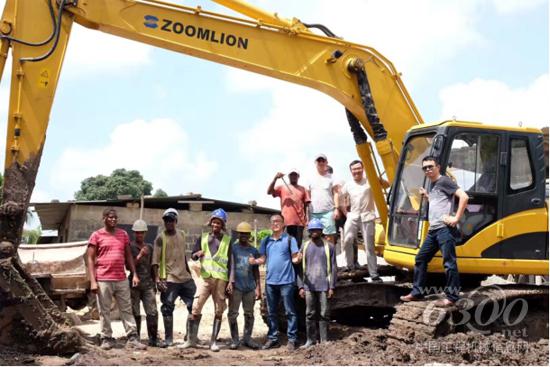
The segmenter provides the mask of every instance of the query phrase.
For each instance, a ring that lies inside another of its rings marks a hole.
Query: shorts
[[[318,219],[322,222],[323,226],[323,234],[328,235],[333,235],[337,233],[336,229],[335,222],[333,215],[334,211],[327,211],[329,212],[315,213],[311,213],[310,216],[312,218],[316,218]]]

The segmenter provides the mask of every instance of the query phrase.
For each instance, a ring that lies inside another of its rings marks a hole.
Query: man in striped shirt
[[[146,349],[144,345],[139,342],[135,320],[132,313],[131,305],[130,286],[126,276],[125,263],[133,274],[132,286],[137,286],[139,282],[130,248],[129,236],[124,230],[117,228],[118,218],[116,210],[112,208],[103,210],[103,217],[104,227],[92,233],[88,242],[87,256],[91,290],[97,297],[97,303],[99,308],[102,344],[100,348],[108,350],[114,346],[110,317],[112,298],[115,297],[120,312],[120,316],[127,335],[127,347],[139,349]]]

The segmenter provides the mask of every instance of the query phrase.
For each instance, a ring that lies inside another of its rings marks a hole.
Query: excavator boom
[[[7,0],[0,22],[0,72],[4,68],[9,50],[12,57],[4,183],[0,213],[0,295],[11,305],[18,305],[18,312],[37,330],[49,330],[38,334],[39,342],[54,350],[64,348],[65,352],[78,344],[78,337],[58,330],[63,318],[38,284],[24,270],[17,253],[26,212],[34,185],[48,126],[50,113],[73,23],[132,40],[309,87],[329,95],[343,105],[357,145],[357,151],[364,163],[377,207],[385,225],[387,217],[387,208],[373,153],[365,131],[373,139],[389,180],[393,180],[403,136],[410,127],[422,123],[422,119],[392,63],[372,48],[337,38],[324,26],[312,25],[324,31],[326,36],[314,33],[296,18],[290,20],[249,5],[239,0],[222,0],[218,2],[253,19],[243,19],[157,0]],[[59,341],[55,335],[71,336]]]

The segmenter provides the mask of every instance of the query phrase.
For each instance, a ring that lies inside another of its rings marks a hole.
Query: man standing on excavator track
[[[448,177],[440,174],[440,166],[436,157],[427,156],[422,159],[422,169],[429,180],[431,189],[429,193],[423,188],[419,189],[420,194],[429,201],[429,230],[426,238],[416,256],[414,269],[413,286],[412,292],[399,298],[405,302],[420,301],[426,293],[427,265],[439,250],[442,254],[446,280],[446,285],[444,290],[446,298],[436,302],[435,306],[446,307],[454,305],[459,298],[460,284],[455,249],[457,238],[456,226],[463,214],[468,201],[468,195],[461,189]],[[459,205],[455,215],[451,215],[455,195],[459,200]]]

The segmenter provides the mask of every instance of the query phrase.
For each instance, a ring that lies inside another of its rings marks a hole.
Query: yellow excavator
[[[370,184],[386,235],[382,250],[384,258],[395,272],[413,268],[415,255],[427,231],[426,212],[417,189],[428,186],[419,164],[428,153],[439,158],[443,171],[454,178],[470,197],[468,208],[460,225],[461,239],[457,247],[458,266],[462,274],[475,276],[497,274],[548,275],[548,210],[545,195],[546,172],[542,131],[531,128],[514,128],[453,120],[432,124],[425,124],[393,64],[373,48],[341,39],[321,24],[306,24],[297,19],[287,19],[237,0],[216,0],[221,4],[248,17],[244,19],[157,0],[7,0],[0,22],[0,77],[10,51],[12,62],[4,182],[0,214],[0,341],[16,337],[15,318],[26,325],[27,335],[44,349],[67,352],[80,346],[78,333],[63,327],[64,319],[37,283],[22,267],[17,255],[25,214],[34,185],[45,140],[50,113],[73,23],[117,36],[309,87],[329,95],[345,107],[345,114]],[[348,306],[363,305],[398,308],[396,298],[408,290],[404,280],[386,284],[361,283],[370,286],[359,289],[355,284],[338,288],[339,299]],[[381,173],[374,154],[375,149],[392,188],[387,196],[378,179]],[[430,272],[443,273],[440,254],[429,265]],[[405,319],[408,309],[396,310],[404,318],[393,327],[419,321]],[[443,314],[431,329],[425,333],[430,336],[449,314]]]

